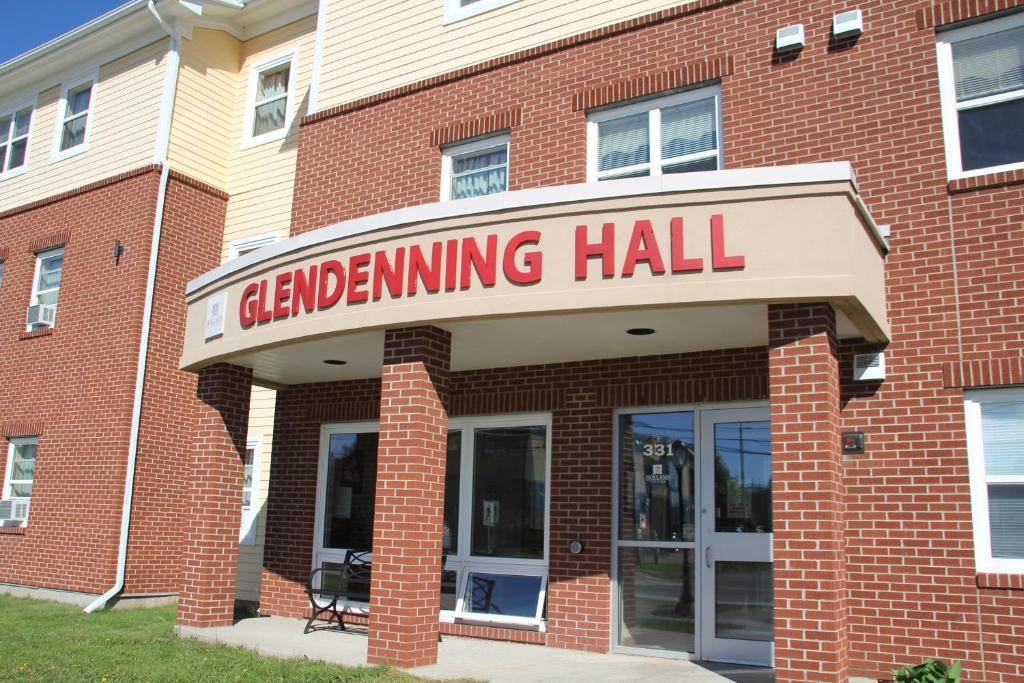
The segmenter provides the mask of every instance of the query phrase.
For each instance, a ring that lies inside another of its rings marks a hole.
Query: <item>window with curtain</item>
[[[248,121],[246,133],[246,143],[253,144],[279,139],[285,135],[290,122],[291,97],[295,67],[295,54],[289,54],[253,67],[250,83],[249,100],[247,112]]]
[[[28,139],[32,115],[32,107],[26,107],[0,117],[0,174],[24,167],[26,163]]]
[[[946,133],[948,166],[952,176],[991,172],[1024,165],[1024,15],[1016,15],[943,33],[939,38],[940,78],[943,97],[943,116]]]
[[[54,325],[59,293],[62,277],[64,254],[64,248],[59,248],[36,253],[36,269],[29,309],[28,324],[29,331],[42,327]]]
[[[509,155],[509,136],[501,135],[452,146],[444,150],[442,177],[442,200],[459,199],[493,194],[508,191]]]
[[[972,392],[967,398],[967,421],[976,551],[978,555],[979,569],[991,571],[1024,571],[1024,494],[1024,389]]]
[[[59,148],[61,152],[82,146],[86,140],[87,131],[92,102],[93,83],[91,81],[69,89],[65,97]]]
[[[588,161],[588,179],[592,181],[710,170],[721,168],[721,156],[719,123],[720,95],[718,85],[666,97],[621,106],[592,113],[588,118],[588,145],[591,150]]]

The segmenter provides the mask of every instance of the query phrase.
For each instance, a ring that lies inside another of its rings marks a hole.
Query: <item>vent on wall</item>
[[[878,353],[856,354],[854,357],[853,377],[854,381],[876,381],[885,379],[885,370],[884,353]]]
[[[785,52],[803,49],[805,41],[803,24],[794,24],[777,30],[775,46],[778,52]]]

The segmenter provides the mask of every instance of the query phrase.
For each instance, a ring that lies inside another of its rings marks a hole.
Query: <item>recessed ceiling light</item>
[[[628,334],[636,336],[645,336],[654,334],[656,330],[649,328],[632,328],[627,330]]]
[[[329,359],[322,361],[326,364],[339,366],[346,365],[347,361],[336,359]]]

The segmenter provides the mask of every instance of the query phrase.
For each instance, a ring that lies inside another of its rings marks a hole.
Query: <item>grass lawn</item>
[[[173,607],[107,611],[87,616],[74,606],[0,595],[0,681],[91,682],[100,683],[182,681],[189,682],[267,681],[412,683],[421,679],[382,667],[345,668],[324,663],[263,657],[243,649],[205,644],[175,636],[173,630],[175,611]]]

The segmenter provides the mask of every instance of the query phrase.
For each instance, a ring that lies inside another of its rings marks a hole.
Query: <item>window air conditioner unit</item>
[[[854,381],[877,381],[885,379],[885,372],[884,353],[855,354],[854,361],[853,377]]]
[[[27,314],[27,323],[30,327],[43,326],[48,326],[52,327],[55,321],[56,305],[43,305],[41,304],[28,307]]]
[[[7,501],[0,501],[0,526],[7,527],[21,527],[28,518],[29,502],[21,500],[9,500]]]

